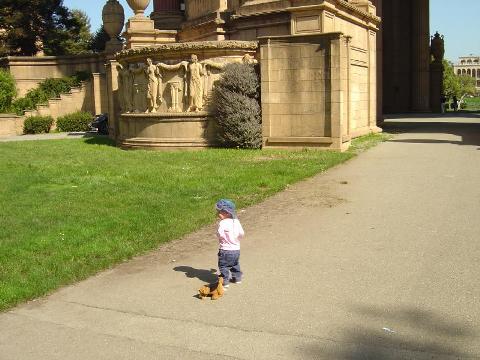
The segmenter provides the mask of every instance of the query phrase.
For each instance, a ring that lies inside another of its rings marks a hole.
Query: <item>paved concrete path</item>
[[[439,119],[421,119],[427,123],[397,120],[389,121],[389,128],[396,133],[395,138],[326,173],[296,185],[264,202],[240,213],[248,236],[242,246],[242,264],[246,277],[242,285],[232,286],[220,301],[202,301],[194,297],[199,286],[213,278],[210,269],[216,266],[216,244],[211,226],[149,254],[119,266],[80,283],[60,290],[47,298],[29,303],[0,315],[0,359],[215,359],[480,359],[480,220],[480,121],[473,117],[448,119],[458,123],[438,123]]]
[[[26,135],[6,136],[0,136],[0,142],[24,141],[41,140],[69,139],[74,138],[80,138],[101,136],[103,135],[98,135],[96,132],[63,132],[61,133],[35,134]]]

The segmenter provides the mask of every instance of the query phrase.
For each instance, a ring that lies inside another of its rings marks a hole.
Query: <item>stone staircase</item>
[[[19,135],[23,135],[23,129],[25,118],[32,116],[52,116],[56,123],[57,118],[65,115],[79,111],[85,111],[94,114],[95,110],[93,95],[92,81],[85,81],[80,86],[72,88],[69,93],[61,94],[59,98],[50,99],[47,104],[37,106],[36,109],[26,111],[23,116],[18,116],[11,114],[0,114],[0,137]],[[55,122],[51,129],[57,128]]]
[[[27,117],[32,116],[51,116],[55,121],[52,127],[52,130],[56,128],[56,121],[59,117],[79,111],[84,111],[95,114],[95,106],[93,92],[93,81],[85,81],[80,86],[72,88],[68,94],[60,94],[60,97],[48,100],[48,103],[43,105],[37,105],[36,109],[25,111],[24,115],[18,116],[11,114],[0,114],[0,137],[5,137],[23,134],[23,125]]]
[[[29,110],[24,113],[24,118],[32,116],[52,116],[55,120],[59,117],[78,111],[83,111],[92,112],[91,99],[91,82],[84,82],[78,87],[73,87],[69,93],[61,94],[59,98],[50,99],[47,104],[39,105],[33,110]]]

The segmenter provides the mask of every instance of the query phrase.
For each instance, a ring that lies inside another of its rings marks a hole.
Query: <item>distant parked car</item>
[[[93,121],[90,125],[92,129],[96,129],[98,134],[103,135],[108,135],[108,114],[98,114],[100,115],[96,115]]]

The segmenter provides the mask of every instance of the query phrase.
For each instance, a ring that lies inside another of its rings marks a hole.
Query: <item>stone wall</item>
[[[186,1],[185,6],[185,11],[187,20],[193,20],[208,15],[212,13],[224,11],[227,9],[227,0],[189,0],[191,1]]]
[[[24,117],[20,116],[17,116],[13,114],[0,114],[0,137],[3,137],[15,135],[19,135],[23,133],[23,127]]]
[[[346,90],[343,82],[347,76],[345,43],[346,39],[339,33],[332,34],[273,37],[261,40],[261,75],[262,97],[262,114],[264,146],[268,147],[299,146],[314,146],[330,148],[340,148],[348,146],[342,139],[346,109],[344,98]]]
[[[331,33],[270,37],[261,39],[261,67],[263,142],[265,147],[317,147],[344,150],[348,147],[352,137],[379,130],[376,125],[375,53],[368,51],[368,37],[364,38],[367,43],[367,49],[356,48],[352,44],[351,38],[339,32]],[[375,44],[376,39],[372,36],[370,43]]]
[[[59,78],[73,75],[78,71],[83,71],[91,73],[104,73],[104,65],[105,60],[104,56],[96,54],[82,56],[61,56],[25,57],[21,56],[17,57],[7,57],[0,60],[0,66],[8,69],[15,79],[17,84],[18,96],[21,97],[25,95],[27,91],[37,86],[39,83],[47,78]]]

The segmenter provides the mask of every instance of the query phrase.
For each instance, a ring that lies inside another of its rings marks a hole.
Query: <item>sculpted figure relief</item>
[[[168,112],[181,112],[183,107],[183,98],[181,95],[182,91],[182,86],[181,81],[177,81],[174,76],[174,80],[168,81],[166,86],[168,86],[170,91],[170,96],[171,102],[169,107],[168,105]],[[166,71],[176,71],[181,70],[184,74],[176,74],[185,80],[188,66],[188,62],[184,61],[173,65],[169,64],[161,63],[156,64],[157,68],[159,72]],[[183,87],[186,91],[186,83]]]
[[[171,105],[168,109],[169,112],[180,112],[181,110],[180,106],[181,100],[181,96],[182,90],[180,82],[169,82],[171,101]]]
[[[133,76],[128,67],[129,66],[124,66],[120,65],[117,65],[118,77],[118,91],[119,95],[118,97],[121,109],[121,111],[127,113],[133,111]]]
[[[145,66],[142,64],[132,69],[131,71],[133,75],[133,94],[134,112],[143,112],[147,111],[148,107],[147,103],[148,83],[148,79],[146,73]]]
[[[188,66],[189,79],[188,82],[188,91],[189,106],[187,111],[201,111],[203,108],[203,84],[202,77],[204,74],[203,64],[199,63],[196,54],[191,54],[191,60]]]
[[[162,94],[163,90],[162,77],[157,66],[153,64],[151,59],[147,57],[147,65],[145,69],[146,75],[148,79],[148,90],[147,94],[148,104],[148,108],[146,112],[156,112],[158,107],[157,102],[160,102],[160,105],[163,101]]]
[[[224,62],[217,62],[207,59],[200,62],[196,54],[192,54],[189,61],[182,61],[176,64],[158,63],[154,64],[151,58],[146,58],[146,63],[134,65],[118,65],[119,101],[123,112],[142,112],[153,113],[158,112],[164,101],[163,96],[165,79],[165,90],[169,91],[170,102],[164,109],[170,112],[180,112],[184,111],[193,112],[202,111],[209,94],[214,86],[214,82],[218,79],[228,63]],[[255,64],[256,60],[247,53],[243,58],[232,59],[233,62],[242,62],[248,64]],[[172,74],[167,72],[177,72]]]

